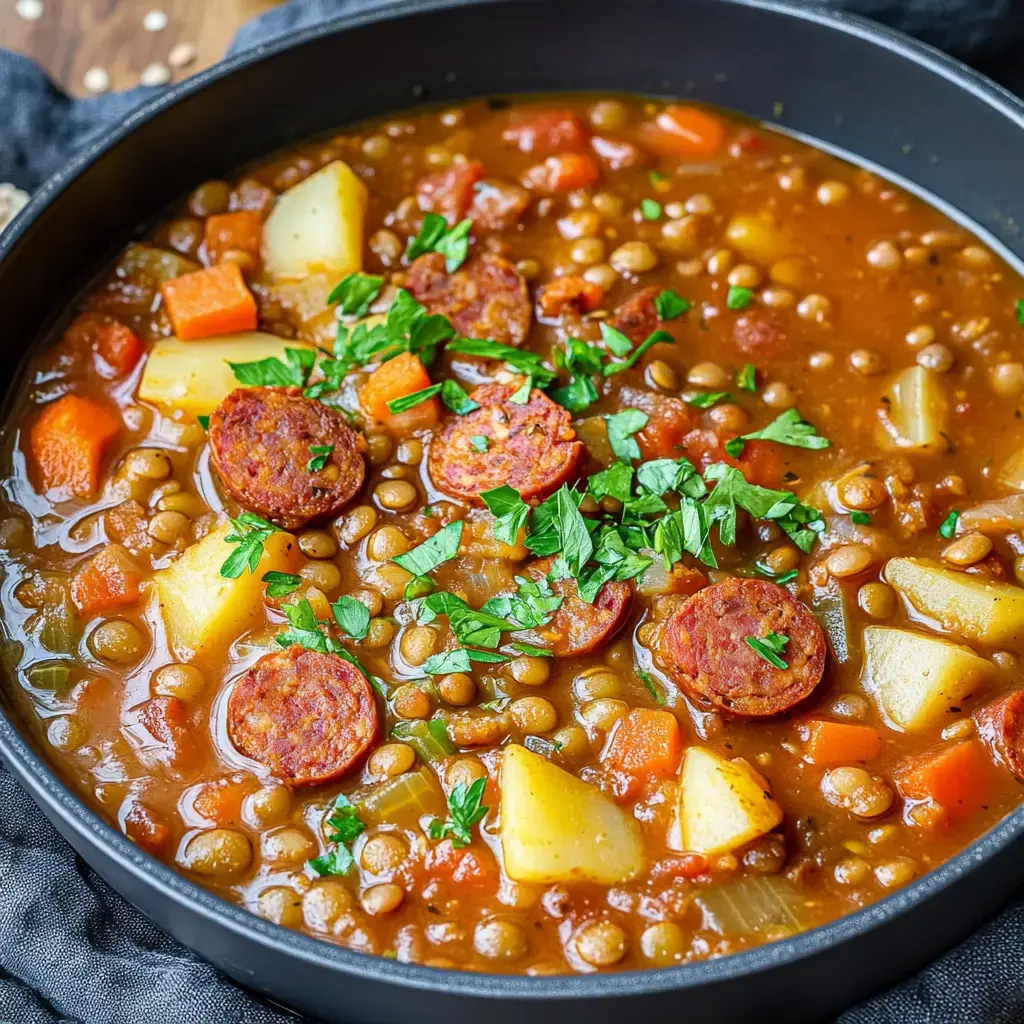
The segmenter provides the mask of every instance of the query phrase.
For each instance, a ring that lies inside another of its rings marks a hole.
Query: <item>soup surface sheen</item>
[[[69,314],[63,334],[33,363],[21,404],[8,426],[1,550],[9,698],[53,764],[83,798],[150,854],[267,919],[355,949],[432,966],[540,974],[664,966],[726,954],[821,924],[877,900],[954,855],[1019,803],[1024,765],[1024,699],[1018,658],[1024,637],[1023,283],[977,239],[890,183],[777,133],[710,111],[625,98],[561,97],[413,111],[307,145],[226,181],[208,181],[122,257]]]

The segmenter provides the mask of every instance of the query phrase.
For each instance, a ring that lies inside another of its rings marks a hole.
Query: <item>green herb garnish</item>
[[[764,638],[758,638],[751,636],[744,636],[744,641],[755,653],[770,664],[779,669],[785,669],[789,666],[782,656],[790,640],[788,636],[779,634],[771,630]]]
[[[461,849],[471,844],[472,840],[471,828],[486,816],[489,807],[481,805],[487,781],[485,776],[474,781],[468,788],[462,783],[456,784],[448,796],[449,815],[447,821],[432,820],[429,826],[429,836],[436,840],[450,837],[454,846]]]
[[[727,401],[731,400],[731,393],[720,391],[698,394],[686,400],[688,405],[702,409],[711,407],[723,400]]]
[[[407,259],[412,260],[425,253],[435,251],[442,254],[445,258],[446,271],[453,274],[467,258],[469,246],[469,233],[472,228],[472,220],[467,217],[449,230],[446,219],[439,214],[428,212],[424,216],[420,231],[415,238],[410,239],[406,252]]]
[[[958,522],[961,512],[953,508],[938,528],[938,532],[941,537],[945,539],[952,539],[955,535]]]
[[[388,410],[393,414],[403,413],[428,400],[442,391],[444,384],[434,384],[419,391],[387,401]]]
[[[308,861],[308,865],[317,875],[324,876],[346,874],[356,862],[347,845],[359,836],[366,828],[365,823],[359,818],[357,809],[344,794],[339,794],[334,801],[332,812],[325,823],[328,829],[327,840],[332,845],[326,853]]]
[[[662,216],[662,205],[654,199],[646,198],[640,201],[640,208],[641,214],[646,221],[656,221]]]
[[[756,392],[757,388],[756,377],[757,372],[754,364],[748,363],[738,371],[736,379],[737,387],[750,392]]]
[[[271,570],[262,575],[262,582],[267,583],[266,596],[270,598],[278,598],[285,597],[296,591],[302,584],[302,579],[298,575]]]
[[[487,451],[489,447],[489,438],[485,435],[472,435],[469,440],[471,448],[476,452],[483,453]]]
[[[726,304],[728,309],[737,311],[746,309],[750,304],[754,297],[754,293],[751,289],[737,286],[730,287],[727,295]]]
[[[666,289],[661,291],[655,299],[655,309],[660,321],[669,321],[675,319],[684,314],[691,308],[691,303],[674,291]]]
[[[345,316],[362,317],[368,313],[370,306],[380,293],[384,283],[384,277],[356,272],[348,275],[330,292],[326,300],[328,305],[340,304],[340,313]]]
[[[864,511],[856,510],[851,510],[849,516],[852,523],[859,525],[869,525],[871,522],[871,518],[870,514]]]
[[[312,349],[287,348],[284,351],[285,361],[272,357],[256,361],[243,363],[228,363],[236,379],[242,384],[248,386],[271,386],[304,387],[311,373],[316,359],[316,352]]]
[[[313,458],[310,459],[306,467],[307,471],[312,473],[321,471],[325,466],[329,457],[334,451],[335,445],[331,444],[329,445],[310,445],[309,450]]]
[[[609,443],[614,454],[624,463],[641,458],[641,454],[639,446],[633,435],[645,427],[649,417],[639,409],[629,408],[618,413],[605,416]]]
[[[396,556],[391,560],[415,576],[426,576],[437,567],[457,554],[461,540],[464,525],[462,521],[455,521],[442,528],[426,541],[406,553]]]
[[[450,410],[458,415],[464,415],[480,408],[479,403],[475,402],[457,382],[451,379],[447,379],[442,382],[440,393],[441,400]]]
[[[251,574],[255,572],[263,553],[265,542],[278,528],[271,523],[252,513],[244,512],[236,519],[230,519],[234,532],[225,537],[225,542],[238,545],[221,565],[219,572],[220,576],[227,579],[238,579],[247,567]]]
[[[656,703],[660,706],[665,706],[667,702],[665,696],[658,687],[653,677],[647,672],[640,669],[635,669],[636,674],[639,678]]]

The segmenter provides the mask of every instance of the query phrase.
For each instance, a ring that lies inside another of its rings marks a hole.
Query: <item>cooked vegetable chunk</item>
[[[269,358],[284,359],[285,349],[307,347],[299,343],[260,333],[245,333],[206,339],[198,343],[187,343],[174,338],[161,339],[153,346],[145,366],[139,390],[140,399],[165,407],[175,408],[197,415],[210,414],[227,395],[240,386],[229,364],[256,361]]]
[[[682,849],[705,854],[716,854],[729,852],[768,832],[782,821],[783,811],[766,790],[765,782],[745,760],[730,760],[708,749],[694,746],[687,750],[683,765],[678,810]]]
[[[292,573],[297,571],[302,561],[295,538],[280,530],[267,537],[256,571],[251,573],[246,569],[235,579],[224,578],[220,573],[221,566],[236,547],[225,539],[233,530],[232,524],[225,522],[188,549],[171,565],[155,574],[153,579],[154,589],[167,631],[169,644],[181,659],[188,660],[198,653],[207,654],[216,644],[225,646],[247,629],[262,622],[263,574],[269,571]]]
[[[363,226],[368,196],[366,187],[343,161],[334,161],[281,195],[263,226],[263,257],[268,270],[279,277],[293,278],[323,271],[341,276],[362,269]]]
[[[968,639],[993,644],[1012,644],[1024,641],[1024,589],[1012,584],[993,582],[980,577],[945,568],[935,563],[920,558],[894,558],[885,566],[885,578],[918,612],[939,624],[943,629]]]
[[[865,657],[862,683],[874,697],[882,713],[891,725],[900,730],[918,731],[940,720],[952,707],[957,705],[994,672],[992,664],[968,649],[942,639],[892,627],[868,627],[864,632]]]
[[[541,883],[587,881],[606,885],[625,881],[637,875],[645,865],[645,855],[637,824],[603,793],[522,746],[510,745],[504,750],[501,773],[501,838],[506,872],[514,881]]]
[[[888,446],[896,449],[913,450],[921,454],[936,454],[946,450],[950,444],[947,435],[950,403],[945,383],[940,373],[915,365],[904,370],[893,378],[879,412],[879,418],[883,428],[883,435]]]

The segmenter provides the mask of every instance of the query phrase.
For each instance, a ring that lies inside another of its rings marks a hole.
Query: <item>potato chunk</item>
[[[261,578],[268,570],[296,573],[303,562],[294,536],[279,530],[268,538],[255,574],[246,569],[238,579],[226,579],[220,576],[220,566],[236,547],[224,539],[234,530],[230,523],[225,522],[185,551],[177,561],[153,576],[153,587],[167,631],[168,643],[181,660],[190,660],[197,655],[206,655],[215,647],[226,648],[245,631],[263,622],[263,584]]]
[[[992,644],[1020,644],[1024,639],[1024,589],[1012,584],[995,582],[950,569],[924,559],[910,558],[893,558],[885,566],[884,577],[919,613],[935,621],[942,629],[967,639]]]
[[[889,724],[901,731],[919,731],[939,721],[994,672],[993,665],[970,650],[945,640],[897,628],[872,626],[865,629],[863,636],[865,656],[862,680],[864,687],[874,698],[882,714]]]
[[[248,362],[271,358],[285,359],[284,349],[310,347],[300,343],[261,333],[246,333],[185,343],[173,337],[159,340],[153,346],[147,359],[139,389],[139,398],[165,408],[176,408],[195,415],[210,414],[230,392],[241,386],[228,364],[232,362]]]
[[[645,868],[644,849],[636,822],[603,793],[522,746],[510,745],[504,749],[501,772],[500,828],[505,870],[514,881],[538,883],[569,882],[619,883],[634,877]]]
[[[914,451],[921,454],[937,454],[948,450],[949,440],[946,434],[948,427],[950,403],[945,383],[940,373],[916,365],[902,371],[893,378],[879,412],[883,442],[891,449]]]
[[[764,780],[743,760],[732,761],[703,747],[688,748],[684,759],[679,797],[679,838],[683,850],[713,855],[729,852],[770,831],[782,821],[782,809],[766,790]]]
[[[263,230],[263,258],[268,271],[280,278],[296,278],[322,272],[339,276],[361,270],[364,221],[368,197],[366,186],[343,161],[334,161],[281,195],[265,223]]]

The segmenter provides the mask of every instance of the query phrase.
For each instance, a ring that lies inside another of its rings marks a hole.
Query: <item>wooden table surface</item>
[[[173,71],[176,80],[220,60],[238,27],[249,18],[272,7],[279,0],[21,0],[0,0],[0,46],[29,55],[39,62],[59,84],[74,95],[88,95],[82,79],[88,69],[102,66],[109,74],[112,89],[121,90],[137,86],[141,72],[153,62],[166,63],[171,48],[178,43],[194,44],[198,57],[186,68]],[[147,11],[163,11],[168,23],[161,31],[147,31],[142,23]],[[42,5],[42,15],[31,21],[18,12]]]

